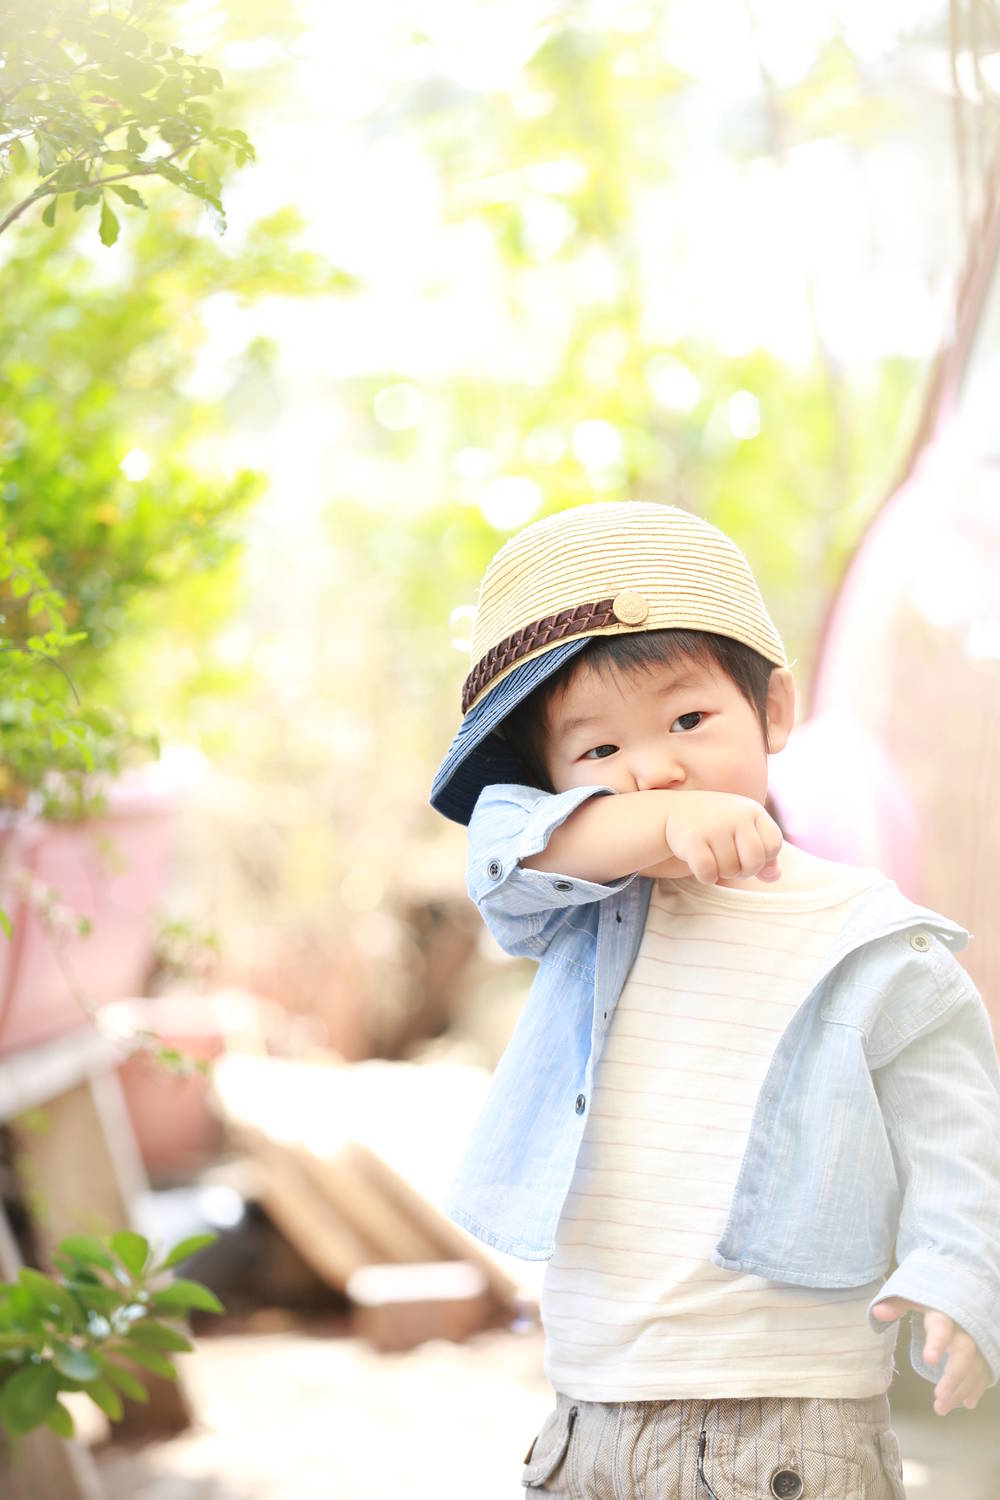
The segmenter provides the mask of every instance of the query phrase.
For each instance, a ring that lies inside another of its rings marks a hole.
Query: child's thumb
[[[872,1313],[877,1320],[885,1322],[890,1322],[901,1316],[905,1308],[899,1305],[895,1299],[888,1299],[873,1306]]]

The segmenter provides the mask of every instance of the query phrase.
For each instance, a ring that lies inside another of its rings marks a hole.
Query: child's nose
[[[636,784],[636,790],[663,789],[676,788],[684,783],[685,774],[680,758],[668,747],[658,745],[633,754],[631,770]]]

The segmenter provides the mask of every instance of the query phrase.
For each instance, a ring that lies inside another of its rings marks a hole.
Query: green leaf
[[[8,939],[12,939],[12,925],[9,916],[3,908],[0,908],[0,927],[2,927],[5,934]]]
[[[101,242],[106,246],[114,244],[118,237],[119,229],[118,221],[108,204],[106,197],[101,198],[100,235]]]
[[[139,1347],[130,1344],[127,1349],[115,1349],[116,1353],[126,1358],[131,1362],[160,1375],[165,1378],[175,1380],[177,1376],[176,1369],[164,1355],[156,1350]]]
[[[22,1435],[45,1422],[56,1400],[59,1387],[59,1375],[50,1363],[30,1365],[19,1370],[6,1381],[0,1390],[0,1422],[11,1436]]]
[[[125,1395],[141,1403],[149,1402],[149,1394],[147,1389],[134,1374],[109,1359],[105,1358],[102,1362],[105,1376],[122,1390]]]
[[[121,1293],[105,1286],[71,1279],[67,1281],[67,1288],[75,1293],[82,1305],[104,1314],[112,1313],[120,1307],[124,1299]]]
[[[58,201],[57,197],[53,196],[41,215],[42,222],[51,229],[54,226]]]
[[[161,1269],[166,1269],[193,1255],[207,1246],[217,1241],[220,1236],[216,1233],[212,1232],[195,1235],[185,1239],[177,1244],[162,1263]]]
[[[35,138],[39,159],[39,164],[41,172],[46,175],[54,171],[58,163],[56,152],[49,138],[36,130]]]
[[[69,1317],[75,1323],[80,1317],[80,1309],[74,1298],[63,1286],[37,1270],[27,1267],[21,1267],[18,1273],[19,1282],[31,1293],[38,1307],[52,1309]]]
[[[113,1268],[113,1260],[107,1249],[94,1237],[83,1235],[74,1235],[63,1239],[58,1246],[60,1252],[86,1264],[94,1264],[109,1270]]]
[[[207,1288],[197,1282],[180,1278],[165,1289],[151,1293],[151,1300],[156,1307],[185,1309],[194,1308],[217,1313],[223,1313],[225,1309],[216,1296]]]
[[[90,1351],[71,1344],[53,1340],[52,1345],[52,1363],[60,1373],[75,1381],[88,1382],[99,1376],[101,1371],[100,1363]]]
[[[147,1239],[133,1231],[125,1230],[115,1233],[110,1240],[111,1248],[134,1277],[141,1276],[149,1257],[149,1243]]]
[[[102,1410],[113,1420],[120,1420],[123,1413],[123,1408],[120,1396],[109,1381],[102,1377],[84,1383],[81,1388],[89,1395],[98,1407]]]
[[[133,206],[146,209],[147,205],[137,190],[127,185],[112,185],[112,191],[113,191],[126,202]]]
[[[58,1436],[65,1438],[73,1438],[75,1431],[75,1426],[73,1418],[69,1410],[61,1402],[57,1400],[46,1415],[45,1422]]]
[[[28,170],[29,164],[28,154],[21,140],[16,138],[10,145],[10,160],[12,168],[15,173],[22,173]]]
[[[130,1342],[145,1347],[181,1352],[191,1351],[193,1346],[187,1338],[166,1325],[154,1320],[142,1320],[136,1322],[130,1327],[126,1336]]]
[[[147,143],[140,130],[134,125],[129,125],[127,133],[127,146],[129,151],[135,155],[141,155],[147,148]]]

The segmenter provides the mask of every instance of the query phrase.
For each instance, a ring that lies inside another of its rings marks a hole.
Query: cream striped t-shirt
[[[877,869],[844,867],[847,873],[821,890],[779,892],[704,885],[692,877],[654,882],[643,938],[622,990],[595,1073],[590,1111],[541,1290],[545,1374],[555,1389],[582,1399],[612,1401],[777,1395],[857,1398],[885,1392],[890,1382],[898,1323],[883,1335],[871,1332],[864,1311],[880,1285],[833,1290],[793,1286],[718,1268],[708,1258],[723,1229],[760,1085],[775,1047],[858,896],[883,876]]]

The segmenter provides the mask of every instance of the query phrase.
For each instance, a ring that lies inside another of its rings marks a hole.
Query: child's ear
[[[784,748],[794,725],[796,700],[794,676],[789,668],[774,668],[769,679],[766,707],[768,727],[767,754],[774,754]]]

